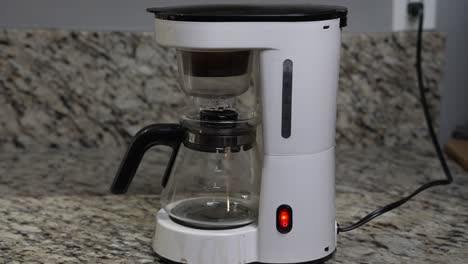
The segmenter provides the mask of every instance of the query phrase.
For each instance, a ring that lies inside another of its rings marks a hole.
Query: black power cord
[[[424,6],[422,3],[409,3],[408,10],[409,14],[419,18],[416,65],[418,84],[420,95],[420,102],[423,108],[426,122],[430,136],[439,160],[446,177],[446,179],[432,181],[421,186],[409,195],[401,199],[376,210],[367,215],[358,221],[346,227],[338,227],[338,233],[351,231],[369,222],[375,218],[401,206],[420,193],[430,188],[437,186],[448,185],[453,182],[453,178],[437,138],[433,124],[426,97],[423,78],[422,61],[422,42],[423,38]]]

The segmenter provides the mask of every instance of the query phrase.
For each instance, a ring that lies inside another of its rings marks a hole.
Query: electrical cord
[[[419,23],[417,41],[416,70],[417,72],[418,85],[420,94],[420,102],[423,108],[426,123],[433,145],[446,177],[446,179],[432,181],[422,185],[411,194],[401,199],[376,210],[367,215],[358,221],[346,227],[338,227],[338,233],[347,232],[360,227],[366,224],[375,218],[401,206],[420,193],[430,188],[438,186],[448,185],[453,182],[453,178],[443,153],[436,135],[426,97],[423,78],[422,61],[422,50],[423,30],[424,16],[423,5],[421,5],[416,14],[419,19]]]

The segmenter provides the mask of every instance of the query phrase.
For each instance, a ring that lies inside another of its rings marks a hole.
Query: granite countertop
[[[159,205],[160,180],[167,154],[153,150],[148,153],[128,194],[123,196],[110,195],[108,189],[122,154],[122,149],[46,149],[39,151],[16,151],[0,152],[0,257],[0,263],[151,263],[155,261],[151,246],[156,214]],[[421,194],[408,204],[379,218],[360,229],[339,235],[337,254],[327,263],[466,263],[468,256],[468,175],[455,164],[450,163],[455,175],[455,183],[447,187],[439,187]],[[437,160],[434,156],[386,147],[359,149],[339,145],[337,151],[337,217],[340,224],[345,225],[377,207],[392,201],[411,191],[422,182],[443,177]]]

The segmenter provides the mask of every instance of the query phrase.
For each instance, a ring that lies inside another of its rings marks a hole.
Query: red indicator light
[[[285,234],[290,232],[292,228],[292,209],[290,206],[286,205],[281,205],[277,210],[277,216],[276,225],[277,229],[280,233]]]
[[[289,212],[285,210],[282,210],[280,213],[280,223],[281,227],[286,228],[289,226],[289,221],[290,217],[289,216]]]

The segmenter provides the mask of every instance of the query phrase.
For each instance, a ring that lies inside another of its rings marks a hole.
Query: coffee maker
[[[336,100],[339,70],[341,30],[347,24],[347,11],[344,7],[308,5],[280,5],[266,6],[244,5],[206,5],[200,6],[158,7],[148,9],[155,17],[156,41],[161,45],[176,49],[181,90],[187,95],[187,106],[182,110],[179,124],[158,124],[147,126],[135,135],[117,173],[111,191],[116,194],[125,194],[146,150],[155,145],[164,145],[173,149],[162,180],[161,208],[157,214],[153,248],[162,263],[215,264],[262,263],[320,263],[331,257],[336,249],[337,225],[335,219],[335,146]]]

